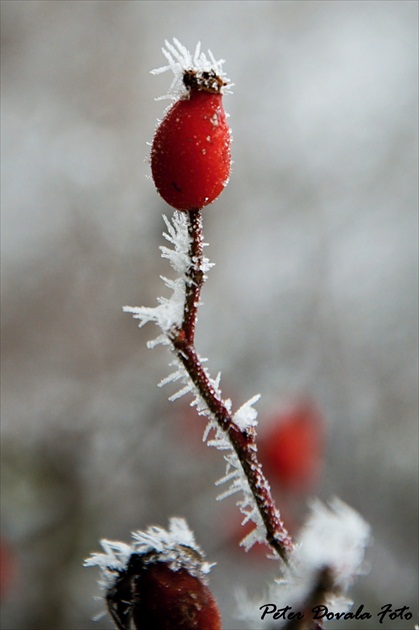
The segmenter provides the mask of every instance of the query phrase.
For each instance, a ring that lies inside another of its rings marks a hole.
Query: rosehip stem
[[[202,269],[203,257],[202,218],[201,209],[198,209],[189,211],[188,231],[191,241],[189,256],[191,263],[187,276],[183,323],[182,328],[189,344],[193,345],[197,318],[197,311],[199,304],[201,289],[204,283],[205,277]]]
[[[287,564],[288,556],[295,546],[281,519],[272,497],[269,484],[264,475],[257,456],[256,433],[254,429],[243,431],[236,424],[222,399],[218,396],[194,348],[194,335],[201,288],[205,279],[202,267],[202,220],[200,209],[189,212],[189,233],[191,237],[190,254],[191,266],[187,275],[184,315],[184,320],[180,329],[174,329],[169,336],[176,354],[220,428],[226,433],[242,467],[266,530],[266,541]]]

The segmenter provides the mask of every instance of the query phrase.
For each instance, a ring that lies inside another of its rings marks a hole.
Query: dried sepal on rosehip
[[[158,527],[150,527],[144,532],[133,533],[134,542],[130,545],[106,540],[100,541],[105,553],[94,554],[85,562],[85,566],[99,566],[102,572],[101,584],[105,592],[105,598],[109,614],[118,630],[130,630],[134,629],[149,630],[156,628],[160,630],[221,630],[221,617],[215,600],[207,585],[207,575],[212,565],[204,561],[204,555],[184,520],[180,518],[171,518],[168,531]]]
[[[158,73],[171,69],[175,76],[168,97],[177,99],[175,103],[169,108],[156,130],[151,149],[151,168],[153,180],[160,195],[166,202],[177,210],[188,211],[201,208],[213,202],[220,194],[226,185],[230,176],[231,160],[230,148],[231,134],[222,102],[222,95],[227,91],[231,84],[222,71],[222,60],[217,62],[209,50],[207,58],[198,45],[193,56],[174,38],[174,46],[166,41],[166,49],[161,49],[169,62],[168,66],[152,71]]]

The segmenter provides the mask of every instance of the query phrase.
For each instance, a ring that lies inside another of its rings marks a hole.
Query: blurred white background
[[[131,531],[156,523],[165,526],[170,515],[185,515],[214,568],[211,584],[220,604],[225,630],[248,627],[236,619],[235,587],[243,585],[256,597],[276,572],[274,563],[244,553],[231,538],[232,524],[239,520],[232,500],[217,504],[214,483],[224,472],[222,457],[198,442],[203,420],[191,424],[185,402],[169,403],[170,387],[161,390],[156,385],[168,372],[165,348],[149,351],[144,344],[157,333],[151,325],[140,330],[121,309],[124,304],[153,306],[164,288],[158,274],[169,272],[159,253],[164,213],[172,213],[155,192],[146,159],[155,126],[167,103],[153,100],[168,90],[170,75],[151,76],[148,71],[165,64],[160,47],[174,36],[191,49],[198,42],[226,61],[224,68],[236,87],[224,100],[233,132],[233,173],[227,190],[204,214],[207,254],[216,264],[204,289],[196,342],[214,374],[223,371],[224,390],[236,407],[259,391],[260,436],[273,413],[284,401],[309,395],[323,411],[327,432],[323,477],[312,493],[326,499],[335,494],[361,512],[373,527],[374,543],[368,553],[370,574],[360,579],[352,596],[374,612],[385,604],[410,605],[414,620],[383,623],[382,629],[413,628],[417,614],[417,6],[415,1],[246,1],[106,1],[2,1],[2,532],[4,552],[2,626],[6,630],[99,630],[112,627],[107,620],[90,621],[99,610],[95,570],[82,568],[82,561],[102,537],[128,540]],[[357,624],[330,624],[328,628],[377,628],[377,618]]]

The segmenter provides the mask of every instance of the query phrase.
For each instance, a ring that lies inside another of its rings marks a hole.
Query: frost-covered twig
[[[183,386],[173,400],[187,393],[194,393],[194,403],[200,414],[209,417],[209,427],[205,434],[206,439],[213,428],[215,436],[207,443],[227,452],[225,456],[227,467],[226,474],[220,482],[229,484],[229,488],[219,496],[223,498],[239,492],[243,493],[238,505],[244,516],[244,523],[252,521],[256,528],[241,542],[247,551],[255,542],[266,542],[285,562],[293,548],[293,543],[281,519],[280,514],[274,503],[269,486],[258,460],[255,428],[257,415],[253,405],[259,397],[254,397],[233,414],[231,410],[231,402],[222,399],[219,383],[211,378],[194,346],[194,335],[201,288],[210,265],[208,260],[203,257],[202,226],[201,211],[195,210],[188,213],[175,213],[169,235],[174,248],[170,253],[165,247],[162,254],[169,259],[173,268],[183,274],[173,282],[165,280],[167,284],[173,288],[173,294],[170,300],[159,299],[160,304],[155,309],[124,307],[141,321],[140,326],[153,319],[163,333],[156,341],[170,344],[176,358],[176,369],[171,378],[164,379],[163,384],[175,380],[181,380]],[[186,242],[188,246],[188,265],[185,260]],[[179,313],[183,313],[182,321],[179,322]]]

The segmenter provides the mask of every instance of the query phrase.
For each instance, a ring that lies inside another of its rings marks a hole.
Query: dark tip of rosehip
[[[193,69],[185,70],[183,76],[183,81],[184,85],[188,90],[189,92],[194,91],[202,91],[217,94],[221,93],[223,87],[227,86],[227,82],[222,79],[214,70],[206,71],[201,71],[199,72]]]

